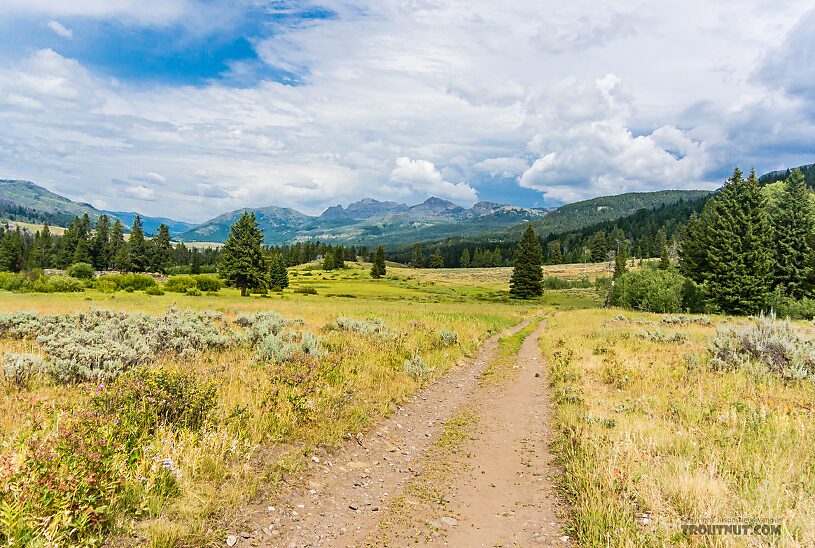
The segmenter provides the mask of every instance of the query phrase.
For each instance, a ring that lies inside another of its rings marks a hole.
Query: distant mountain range
[[[251,209],[264,233],[266,243],[275,244],[308,240],[332,241],[357,244],[394,243],[418,241],[451,235],[470,235],[512,226],[525,221],[542,218],[548,211],[544,209],[524,208],[481,201],[470,208],[464,208],[446,200],[432,197],[419,204],[409,206],[405,204],[368,198],[350,204],[346,207],[339,205],[327,208],[320,216],[310,216],[289,208],[269,207]],[[245,211],[241,209],[221,215],[178,236],[181,241],[225,241],[230,226]]]
[[[464,208],[444,199],[433,197],[412,206],[402,203],[364,198],[345,207],[338,205],[329,207],[320,216],[311,216],[290,208],[273,206],[246,209],[255,213],[256,219],[264,232],[265,242],[270,245],[309,240],[317,240],[360,245],[387,244],[403,244],[452,238],[483,238],[498,241],[517,239],[527,222],[532,222],[542,237],[555,233],[581,229],[594,224],[624,218],[642,209],[651,209],[697,199],[712,193],[698,190],[665,190],[654,192],[631,193],[595,198],[550,209],[520,207],[483,201],[469,208]],[[103,213],[119,219],[129,228],[137,212],[101,211],[88,204],[73,201],[28,181],[0,179],[0,218],[64,226],[76,215],[88,214],[94,221]],[[175,240],[190,242],[224,242],[230,227],[245,209],[238,209],[218,216],[199,225],[166,218],[141,216],[146,233],[153,234],[162,222],[168,226]],[[762,175],[761,180],[764,185],[787,177],[790,170],[782,170]],[[801,166],[809,184],[815,186],[815,165]]]

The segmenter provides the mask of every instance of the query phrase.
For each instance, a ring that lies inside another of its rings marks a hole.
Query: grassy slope
[[[737,515],[757,519],[776,518],[783,523],[782,545],[813,545],[815,541],[815,427],[812,420],[812,402],[815,397],[815,385],[808,382],[786,382],[775,376],[755,376],[743,371],[729,373],[711,372],[706,368],[705,345],[716,326],[694,324],[676,327],[619,320],[615,310],[589,310],[554,314],[547,322],[549,336],[541,339],[542,351],[550,360],[560,436],[555,445],[565,471],[560,485],[573,507],[569,532],[580,545],[649,546],[670,545],[697,546],[712,540],[703,536],[682,536],[677,523],[717,522]],[[639,336],[643,329],[686,333],[690,339],[683,343],[652,342]],[[717,541],[729,545],[754,545],[755,537],[725,537]],[[659,315],[635,315],[647,322],[660,322]]]

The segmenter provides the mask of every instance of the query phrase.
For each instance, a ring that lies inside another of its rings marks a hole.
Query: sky
[[[3,0],[0,4],[0,178],[30,180],[60,194],[104,208],[198,222],[241,207],[286,206],[311,214],[365,197],[417,204],[433,194],[468,207],[480,199],[531,207],[549,207],[602,195],[665,189],[717,188],[736,165],[761,172],[815,162],[815,12],[811,0],[778,2],[767,0],[674,1],[622,0],[603,3],[587,0],[329,0],[320,2],[275,0]]]

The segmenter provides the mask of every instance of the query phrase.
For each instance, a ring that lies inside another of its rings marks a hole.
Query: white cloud
[[[611,192],[714,185],[719,173],[737,163],[770,168],[806,159],[815,148],[815,111],[806,78],[812,55],[804,14],[812,7],[807,0],[654,3],[643,0],[620,0],[611,6],[585,0],[452,1],[326,0],[319,3],[338,15],[331,19],[275,29],[274,36],[255,44],[265,62],[300,73],[304,85],[289,86],[267,81],[241,90],[214,82],[205,87],[147,86],[116,82],[52,50],[41,50],[0,67],[0,170],[4,176],[28,178],[73,197],[91,196],[116,208],[196,220],[248,205],[282,204],[317,214],[326,206],[370,196],[381,199],[421,200],[432,194],[463,203],[476,200],[480,179],[501,178],[511,196],[509,176],[555,200],[577,199]],[[64,22],[79,30],[76,18],[114,18],[132,25],[214,25],[234,16],[237,3],[184,0],[7,0],[0,3],[0,20],[25,17]],[[141,190],[126,192],[111,180],[125,179]],[[252,67],[235,65],[232,72],[241,77]]]
[[[126,193],[138,199],[145,200],[152,200],[155,195],[154,189],[147,187],[143,185],[136,185],[134,186],[130,186],[125,189]]]
[[[473,166],[476,171],[488,173],[493,177],[507,178],[520,175],[526,171],[529,167],[529,163],[523,159],[512,157],[500,157],[496,158],[489,158],[477,163]]]
[[[423,160],[412,160],[406,157],[399,157],[390,175],[390,181],[398,185],[394,189],[399,195],[414,198],[429,194],[470,206],[478,200],[477,192],[466,183],[454,183],[444,180],[443,176],[436,168],[433,163]]]
[[[73,39],[73,32],[71,29],[67,28],[59,22],[54,20],[50,20],[46,25],[56,34],[61,37],[68,39]]]

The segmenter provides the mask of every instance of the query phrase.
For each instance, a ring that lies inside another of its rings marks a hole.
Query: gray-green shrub
[[[711,369],[724,371],[758,366],[789,379],[815,379],[815,342],[811,339],[805,338],[795,326],[788,321],[776,319],[774,315],[762,316],[756,319],[755,324],[746,328],[720,328],[710,342],[708,348],[710,359],[709,364]]]

